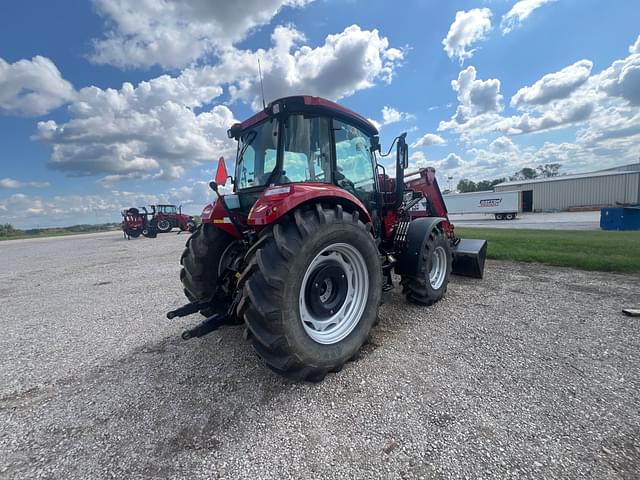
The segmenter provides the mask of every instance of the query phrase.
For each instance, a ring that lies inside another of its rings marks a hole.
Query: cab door
[[[333,123],[333,131],[335,154],[335,168],[333,174],[335,184],[355,195],[375,217],[378,209],[377,201],[378,197],[377,193],[378,187],[376,179],[374,160],[370,147],[371,138],[356,127],[334,118]]]

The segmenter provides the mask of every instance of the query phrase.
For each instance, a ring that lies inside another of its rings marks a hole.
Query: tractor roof
[[[284,112],[292,113],[327,114],[343,120],[359,128],[365,133],[369,135],[374,135],[378,134],[378,130],[369,120],[355,112],[347,108],[329,100],[320,97],[306,96],[291,96],[272,101],[265,109],[257,113],[243,122],[234,124],[231,129],[237,131],[242,131],[254,125],[267,118],[270,113],[278,114]]]

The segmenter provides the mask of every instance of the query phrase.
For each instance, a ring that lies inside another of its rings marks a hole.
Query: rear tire
[[[200,311],[202,315],[207,317],[217,313],[223,313],[227,311],[230,298],[214,298],[217,288],[218,275],[220,270],[220,264],[225,252],[235,239],[212,224],[201,224],[188,239],[180,260],[182,266],[180,277],[186,297],[191,301],[212,301],[212,306]]]
[[[513,220],[515,218],[515,214],[513,213],[508,213],[505,215],[505,219],[508,220]]]
[[[321,381],[327,373],[337,371],[358,352],[376,321],[381,297],[382,274],[378,250],[375,241],[366,225],[359,220],[357,213],[344,212],[341,205],[326,209],[318,204],[311,208],[295,211],[281,222],[265,229],[257,243],[247,254],[247,265],[239,281],[242,291],[242,298],[238,306],[238,316],[244,319],[254,349],[273,371],[293,380]]]
[[[495,214],[495,219],[498,220],[503,220],[504,218],[503,214],[499,213],[500,214]]]
[[[429,306],[440,300],[446,292],[452,268],[453,258],[448,237],[438,228],[434,228],[429,235],[416,276],[403,275],[401,281],[406,299],[412,303]]]

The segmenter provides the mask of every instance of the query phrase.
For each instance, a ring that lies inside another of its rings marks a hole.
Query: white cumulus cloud
[[[525,20],[537,9],[548,3],[555,1],[556,0],[518,0],[513,6],[501,19],[500,27],[503,34],[506,34],[510,32],[521,25],[524,20]]]
[[[486,8],[478,8],[467,11],[458,11],[446,37],[442,42],[445,51],[450,58],[457,57],[461,65],[467,59],[472,57],[476,49],[468,49],[472,44],[485,39],[488,33],[491,29],[491,21],[492,13],[490,9]]]
[[[576,89],[585,83],[590,76],[593,64],[590,60],[581,60],[557,72],[544,75],[541,79],[537,81],[532,85],[521,88],[511,99],[511,106],[516,107],[544,105],[554,100],[566,98],[572,94]]]
[[[502,132],[512,135],[542,131],[577,123],[587,120],[591,115],[595,108],[595,103],[589,98],[583,99],[570,99],[554,104],[553,107],[545,111],[539,116],[533,116],[527,113],[519,116],[514,116],[500,120],[493,125],[493,130]]]
[[[415,116],[406,112],[402,112],[392,107],[384,106],[382,110],[382,116],[383,120],[382,125],[386,125],[403,121],[411,120],[415,118]]]
[[[494,152],[512,152],[517,150],[516,146],[510,138],[505,136],[500,136],[490,143],[489,149]]]
[[[74,96],[73,85],[64,79],[55,64],[48,58],[41,56],[35,56],[31,60],[23,59],[10,64],[0,57],[0,113],[27,116],[38,116],[46,114],[71,100]]]
[[[424,147],[433,146],[441,146],[446,145],[446,140],[439,135],[431,133],[427,133],[411,144],[412,148]]]
[[[474,66],[470,66],[460,72],[457,79],[451,82],[452,88],[456,92],[459,103],[455,114],[450,121],[440,123],[439,130],[453,129],[457,129],[462,125],[466,124],[481,115],[491,113],[496,113],[502,110],[502,101],[503,97],[500,93],[501,84],[499,79],[495,79],[481,80],[477,79],[477,72]]]
[[[639,35],[634,44],[630,45],[629,48],[629,53],[634,54],[640,54],[640,35]]]
[[[404,56],[401,50],[390,47],[388,39],[380,36],[378,30],[363,30],[357,25],[351,25],[341,32],[327,36],[323,44],[314,48],[305,44],[306,39],[302,33],[290,26],[277,26],[272,34],[273,47],[268,50],[249,51],[235,50],[223,54],[217,72],[219,79],[226,79],[233,84],[228,88],[233,98],[251,102],[255,109],[261,108],[262,104],[258,73],[258,58],[261,62],[266,102],[283,96],[299,94],[311,94],[337,100],[360,90],[372,87],[378,81],[390,83]]]
[[[119,89],[92,86],[79,89],[69,107],[70,119],[66,121],[52,120],[39,122],[34,138],[50,146],[52,150],[49,166],[73,175],[102,175],[100,183],[109,186],[126,179],[178,179],[191,166],[235,153],[225,131],[236,121],[229,107],[219,102],[226,87],[233,101],[249,102],[256,110],[262,107],[256,60],[261,59],[267,101],[293,94],[314,94],[336,100],[380,82],[390,82],[403,58],[403,52],[389,46],[389,42],[376,31],[363,30],[355,24],[341,32],[327,37],[322,45],[315,47],[308,46],[303,34],[292,27],[276,27],[272,35],[273,45],[267,50],[250,51],[230,48],[212,65],[188,67],[175,76],[163,75],[134,85],[126,81]]]
[[[610,96],[623,98],[631,104],[636,106],[640,105],[640,53],[633,53],[624,59],[615,61],[610,67],[606,69],[598,76],[600,88]]]
[[[244,0],[241,4],[224,0],[173,0],[151,1],[129,0],[93,0],[96,9],[104,17],[109,28],[103,38],[94,40],[94,51],[89,58],[96,63],[114,65],[120,67],[147,67],[158,65],[167,68],[182,68],[205,56],[230,47],[243,39],[256,27],[267,24],[284,7],[298,7],[310,2],[306,0]]]
[[[94,86],[81,89],[69,109],[73,117],[68,121],[60,124],[53,120],[39,122],[34,138],[51,146],[52,150],[49,167],[76,175],[108,174],[107,184],[119,179],[137,177],[146,174],[159,178],[175,179],[184,172],[184,168],[212,159],[231,151],[231,145],[226,136],[226,130],[235,120],[229,107],[219,105],[197,114],[194,109],[210,102],[222,93],[222,88],[214,84],[209,67],[198,70],[188,69],[177,77],[163,76],[134,86],[125,82],[120,89],[102,89]]]
[[[10,178],[2,178],[0,181],[0,188],[5,189],[30,188],[44,188],[50,186],[50,182],[30,181],[22,181]]]

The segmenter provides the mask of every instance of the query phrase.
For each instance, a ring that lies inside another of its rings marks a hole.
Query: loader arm
[[[452,242],[454,260],[453,267],[453,274],[482,278],[484,270],[487,248],[487,240],[471,239],[460,239],[455,236],[453,224],[449,221],[447,209],[435,176],[435,170],[432,166],[404,176],[407,189],[423,193],[424,200],[418,204],[417,209],[410,212],[412,220],[423,217],[439,217],[447,219],[441,222],[442,228]]]
[[[410,214],[412,219],[428,216],[440,217],[447,219],[442,223],[443,229],[449,238],[455,238],[453,225],[449,221],[447,209],[436,179],[434,167],[428,167],[409,174],[405,174],[404,180],[406,188],[417,192],[421,192],[425,200],[417,205],[415,210],[412,210]]]

